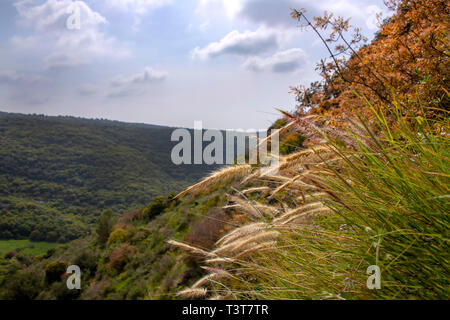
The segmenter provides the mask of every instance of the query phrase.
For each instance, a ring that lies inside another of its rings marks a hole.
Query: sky
[[[308,16],[321,15],[325,10],[351,19],[351,23],[361,28],[363,34],[370,39],[377,30],[375,17],[377,12],[388,15],[382,0],[106,0],[1,0],[0,5],[0,111],[54,115],[67,115],[192,128],[195,121],[202,121],[204,128],[258,130],[266,128],[280,116],[275,109],[291,110],[295,109],[295,96],[289,92],[291,86],[306,85],[321,78],[315,69],[317,61],[328,56],[326,50],[311,30],[300,28],[296,20],[290,18],[290,8],[306,8]]]

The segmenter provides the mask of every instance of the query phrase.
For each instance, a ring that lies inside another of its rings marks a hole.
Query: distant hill
[[[218,167],[201,165],[183,166],[175,166],[170,159],[171,151],[176,142],[171,142],[170,137],[174,128],[142,124],[133,124],[104,120],[91,120],[72,117],[52,117],[40,115],[26,115],[0,112],[0,239],[13,239],[30,238],[37,241],[57,241],[62,242],[77,238],[87,233],[90,225],[101,211],[109,208],[119,214],[147,205],[155,196],[180,191]]]

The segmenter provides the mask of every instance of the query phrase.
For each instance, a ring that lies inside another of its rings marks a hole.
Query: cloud
[[[200,0],[198,5],[197,12],[205,14],[214,11],[214,12],[221,11],[230,19],[240,18],[262,25],[270,27],[279,26],[296,26],[295,22],[290,17],[290,8],[298,8],[306,6],[311,7],[311,1],[303,0]]]
[[[46,49],[50,51],[44,59],[44,68],[48,69],[77,66],[91,63],[94,59],[106,57],[115,58],[122,58],[129,54],[128,50],[119,45],[115,39],[107,36],[101,32],[101,27],[108,24],[106,19],[98,13],[94,11],[83,1],[61,0],[48,0],[39,6],[29,0],[24,0],[14,3],[18,13],[17,22],[31,30],[32,34],[28,36],[13,36],[11,40],[15,47],[21,49]],[[67,23],[73,8],[78,8],[80,15],[80,29],[68,29]]]
[[[173,0],[107,0],[108,4],[111,6],[121,10],[130,11],[141,15],[146,14],[149,10],[166,5],[171,4]]]
[[[150,67],[146,67],[143,71],[135,74],[124,76],[124,75],[116,77],[110,81],[110,86],[112,90],[108,95],[108,97],[113,98],[129,96],[134,95],[140,95],[144,93],[148,85],[163,82],[167,78],[168,74],[167,72],[156,70]]]
[[[198,59],[205,59],[218,57],[224,55],[238,55],[243,56],[254,55],[266,52],[270,50],[278,48],[280,37],[279,33],[263,28],[261,28],[255,31],[246,31],[242,33],[236,30],[231,32],[219,41],[211,43],[207,46],[203,48],[196,47],[192,53],[192,57]]]
[[[353,22],[358,24],[361,27],[365,27],[367,19],[373,19],[374,13],[367,8],[374,5],[375,0],[322,0],[318,1],[302,0],[199,0],[199,4],[197,10],[198,13],[206,14],[210,11],[226,13],[224,15],[230,19],[243,19],[261,26],[261,25],[273,28],[293,28],[297,27],[297,23],[290,17],[290,8],[300,9],[305,7],[310,17],[322,15],[324,11],[332,12],[337,15],[341,15],[347,18],[351,17]],[[386,10],[379,9],[383,12],[385,17],[388,15]],[[381,8],[383,8],[382,0],[378,1]]]
[[[304,6],[307,6],[311,8],[312,2],[303,0],[247,0],[243,2],[242,8],[238,13],[239,17],[243,18],[255,23],[260,24],[273,26],[296,27],[296,23],[290,16],[290,8],[300,8]]]
[[[226,14],[228,18],[233,19],[236,14],[242,9],[242,0],[199,0],[199,3],[196,12],[201,14],[208,15],[214,12],[221,12]]]
[[[265,58],[255,57],[251,57],[247,59],[243,66],[247,69],[255,72],[266,71],[277,73],[286,73],[293,72],[297,71],[307,64],[306,53],[301,49],[297,48],[293,48],[285,51],[278,52],[272,56]]]
[[[0,85],[15,86],[35,85],[43,83],[48,82],[48,79],[45,78],[37,75],[29,75],[19,74],[15,71],[11,72],[7,72],[3,71],[5,72],[0,72]]]
[[[163,81],[167,76],[167,72],[157,71],[150,67],[146,67],[142,72],[129,76],[120,76],[111,81],[111,85],[114,87],[125,86],[145,84]]]
[[[111,7],[120,11],[134,14],[133,19],[134,17],[134,22],[132,28],[134,31],[138,31],[140,25],[142,21],[142,17],[150,11],[154,9],[168,5],[172,3],[172,0],[109,0],[105,1],[109,7]]]
[[[46,89],[52,82],[50,79],[34,74],[29,74],[19,73],[16,71],[0,71],[0,88],[4,87],[5,92],[1,94],[14,103],[23,103],[29,105],[42,105],[50,100],[50,96]]]

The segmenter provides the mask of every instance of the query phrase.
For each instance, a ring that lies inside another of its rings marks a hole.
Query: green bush
[[[36,298],[40,293],[43,289],[42,281],[41,278],[36,270],[26,270],[22,271],[19,271],[10,278],[6,282],[4,290],[2,290],[3,296],[2,298],[9,300],[32,300]]]
[[[159,196],[154,198],[150,204],[143,210],[143,217],[148,220],[151,220],[162,213],[168,206],[169,204],[168,199],[162,196]]]
[[[107,244],[108,247],[116,243],[122,243],[127,241],[129,237],[129,233],[127,230],[121,229],[117,229],[110,234]]]
[[[105,210],[98,219],[96,231],[98,244],[102,247],[104,247],[107,242],[111,232],[114,225],[114,219],[113,212],[110,210]]]
[[[63,261],[56,261],[47,265],[45,271],[45,277],[47,284],[51,284],[55,282],[61,281],[62,276],[66,273],[69,264],[67,262]]]

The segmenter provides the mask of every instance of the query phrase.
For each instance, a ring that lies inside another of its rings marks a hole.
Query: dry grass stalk
[[[222,207],[222,209],[226,210],[227,209],[234,209],[242,207],[238,204],[234,204],[232,205],[227,205]]]
[[[224,245],[213,251],[214,254],[221,255],[226,254],[233,255],[236,251],[240,250],[244,250],[248,249],[248,245],[269,240],[273,240],[277,238],[281,233],[277,231],[267,231],[258,234],[252,235],[242,238],[237,239],[234,241],[225,245]]]
[[[214,279],[219,277],[219,274],[215,273],[211,273],[203,277],[193,284],[191,288],[192,289],[200,288],[210,283]]]
[[[216,242],[216,245],[224,245],[236,240],[236,239],[254,234],[263,230],[266,230],[271,227],[266,223],[262,222],[257,222],[259,223],[253,223],[236,229],[224,236]]]
[[[268,242],[264,242],[262,243],[249,248],[240,253],[236,256],[236,259],[243,258],[241,257],[247,256],[255,252],[260,252],[264,250],[271,249],[275,249],[276,247],[277,241],[270,241]]]
[[[299,187],[304,191],[308,191],[317,190],[317,187],[313,185],[308,184],[298,179],[305,177],[307,173],[303,173],[298,175],[286,182],[282,185],[273,191],[270,197],[268,198],[272,198],[277,194],[290,186]]]
[[[251,193],[262,192],[267,192],[271,190],[269,187],[257,187],[253,188],[250,188],[243,191],[241,192],[246,195]]]
[[[196,194],[206,192],[209,187],[215,185],[219,184],[225,181],[232,179],[238,179],[246,176],[250,173],[252,169],[250,165],[237,165],[233,166],[227,167],[214,173],[205,179],[198,183],[188,188],[182,192],[178,194],[175,198],[179,198],[189,193]]]
[[[277,221],[286,219],[309,211],[310,210],[314,210],[320,208],[324,206],[321,202],[313,202],[315,203],[311,203],[289,211],[281,215],[278,219],[274,220],[274,224]]]
[[[181,291],[176,294],[176,296],[179,296],[184,297],[188,299],[196,299],[205,298],[207,294],[207,289],[205,288],[190,288]]]
[[[255,204],[255,207],[259,210],[265,214],[270,216],[273,217],[279,214],[280,210],[272,206],[269,206],[261,204]]]
[[[217,258],[209,259],[205,261],[206,263],[210,264],[227,263],[234,263],[235,261],[234,259],[223,257],[219,257]]]
[[[256,178],[260,177],[261,173],[261,169],[256,170],[254,173],[253,173],[249,175],[242,180],[240,184],[243,185],[252,180],[256,179]]]
[[[283,163],[280,164],[279,169],[281,171],[289,169],[294,167],[298,165],[301,165],[320,162],[324,160],[321,158],[327,158],[335,154],[332,148],[328,145],[324,145],[314,148],[312,148],[298,152],[289,156],[284,159]]]
[[[191,253],[201,255],[207,257],[217,257],[213,253],[194,247],[190,245],[173,240],[170,240],[166,242],[169,244],[175,246],[181,249]]]
[[[283,226],[287,224],[296,224],[298,219],[304,219],[312,216],[316,216],[320,214],[333,212],[332,211],[332,210],[326,207],[321,207],[323,208],[314,209],[297,215],[293,215],[287,218],[279,218],[274,220],[273,223],[277,226]]]
[[[301,196],[296,199],[301,202],[305,205],[314,202],[316,202],[329,199],[329,195],[327,193],[323,192],[317,192],[312,194],[304,196],[305,197]]]
[[[241,199],[238,197],[230,195],[229,199],[239,205],[245,212],[250,214],[251,215],[256,218],[261,218],[262,216],[261,212],[256,208],[248,201]]]

